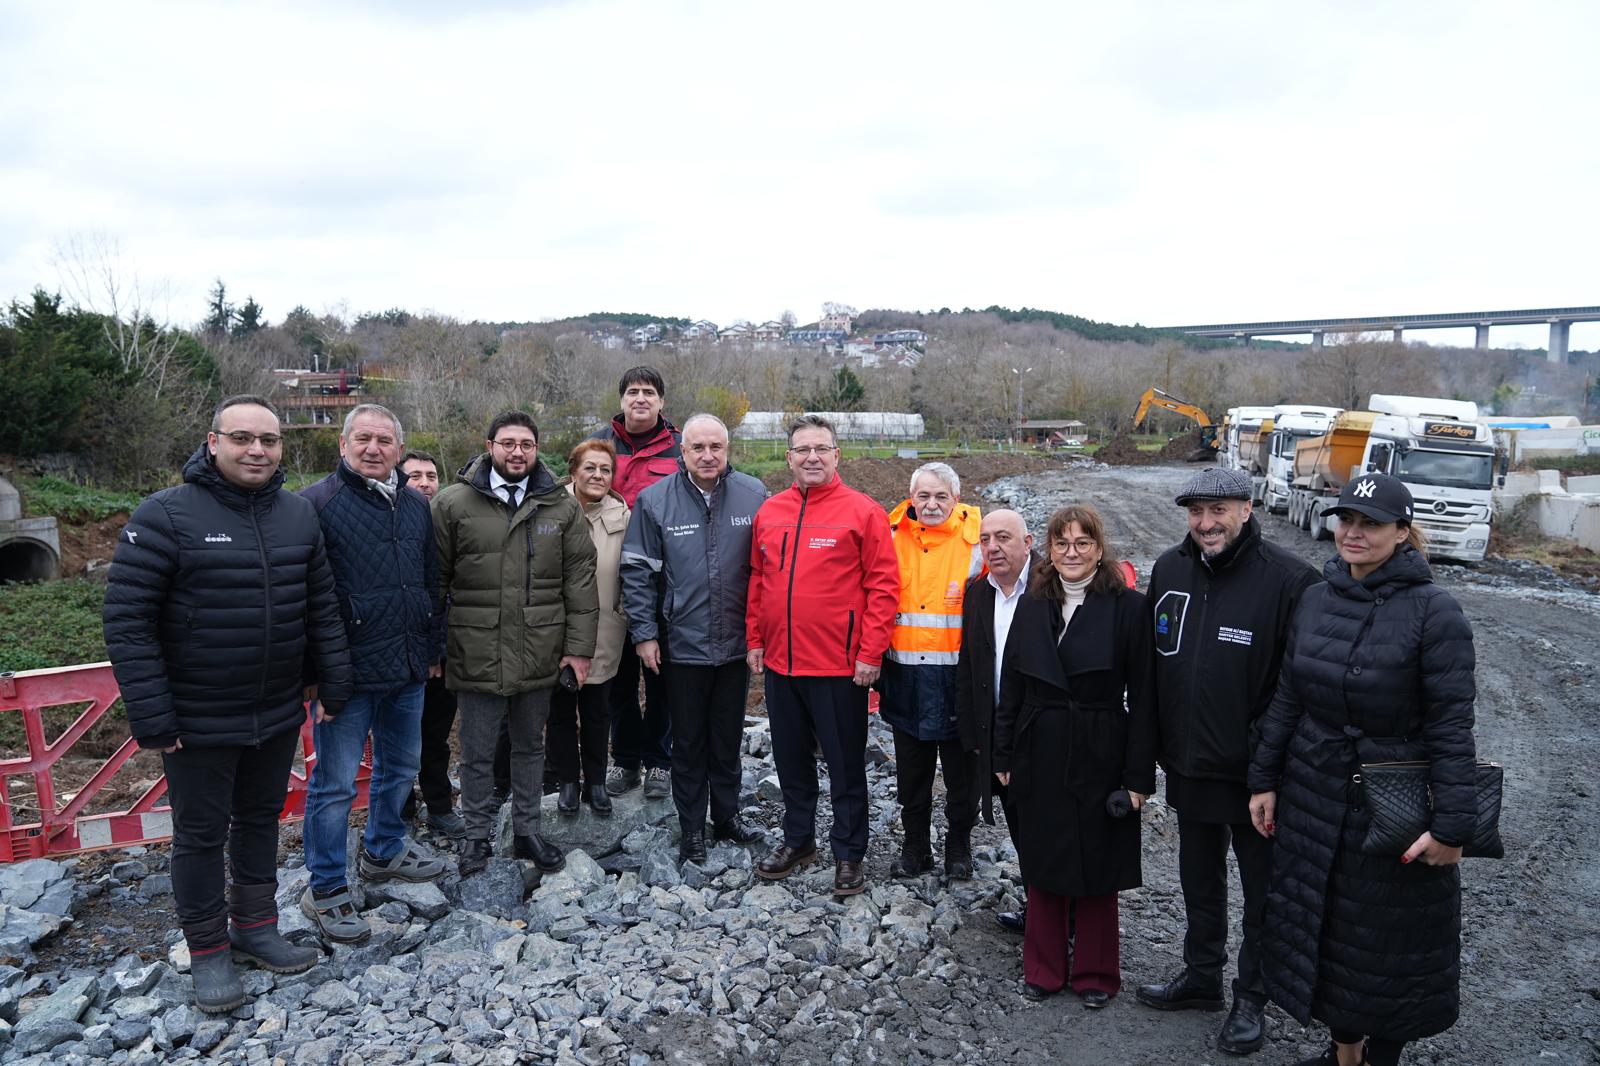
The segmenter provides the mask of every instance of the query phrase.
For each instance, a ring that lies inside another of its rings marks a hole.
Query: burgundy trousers
[[[1027,891],[1024,948],[1024,981],[1053,993],[1069,985],[1078,994],[1093,989],[1116,995],[1120,990],[1120,943],[1118,925],[1118,898],[1116,893],[1085,897],[1064,897],[1029,884]]]

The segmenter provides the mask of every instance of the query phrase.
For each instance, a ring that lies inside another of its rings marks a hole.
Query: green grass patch
[[[105,661],[106,655],[101,620],[104,586],[84,579],[69,579],[60,581],[0,586],[0,672],[53,668]]]
[[[1536,469],[1558,469],[1568,474],[1585,475],[1600,474],[1600,454],[1592,454],[1539,457],[1531,460],[1528,465]]]
[[[120,491],[78,484],[55,476],[46,475],[32,480],[24,480],[20,486],[25,513],[34,516],[53,516],[63,521],[76,522],[99,521],[119,512],[132,511],[145,496],[138,491]]]

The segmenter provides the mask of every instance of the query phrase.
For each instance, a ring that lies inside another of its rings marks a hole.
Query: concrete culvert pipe
[[[51,547],[39,541],[26,538],[17,538],[0,543],[0,584],[54,580],[59,576],[60,560]]]

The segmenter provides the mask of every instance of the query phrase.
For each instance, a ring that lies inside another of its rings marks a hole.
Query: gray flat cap
[[[1237,499],[1247,501],[1252,499],[1252,479],[1243,472],[1210,467],[1201,470],[1191,477],[1175,497],[1175,501],[1180,507],[1197,500]]]

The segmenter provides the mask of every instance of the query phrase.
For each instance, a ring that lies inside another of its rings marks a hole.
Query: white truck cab
[[[1296,447],[1298,441],[1323,435],[1340,412],[1341,408],[1311,405],[1286,405],[1275,407],[1265,486],[1261,494],[1261,502],[1269,512],[1281,514],[1287,511],[1294,478]]]
[[[1495,450],[1489,427],[1479,421],[1476,403],[1423,397],[1375,394],[1369,399],[1369,410],[1376,413],[1360,471],[1387,472],[1405,483],[1413,495],[1416,523],[1427,535],[1430,555],[1476,562],[1485,558],[1489,539]]]

